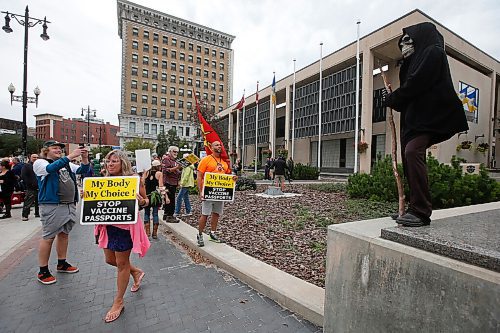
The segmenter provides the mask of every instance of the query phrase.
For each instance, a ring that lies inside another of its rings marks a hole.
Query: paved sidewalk
[[[36,243],[39,234],[11,253],[7,258],[21,258],[19,263],[12,265],[0,280],[0,332],[109,332],[113,331],[128,332],[274,332],[321,332],[321,328],[299,318],[273,301],[261,295],[225,272],[192,263],[189,257],[164,238],[152,242],[152,248],[143,260],[133,253],[132,261],[147,273],[142,286],[137,293],[125,292],[125,311],[115,323],[105,324],[103,318],[112,303],[116,288],[116,270],[104,263],[103,253],[94,243],[92,227],[76,225],[71,234],[68,261],[80,267],[80,272],[72,275],[56,274],[58,281],[55,285],[44,286],[34,279],[38,270]],[[54,247],[49,266],[55,274],[56,256]]]

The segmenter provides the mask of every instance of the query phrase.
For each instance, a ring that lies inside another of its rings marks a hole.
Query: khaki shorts
[[[73,204],[43,204],[39,205],[42,227],[42,235],[43,239],[54,239],[59,233],[63,232],[68,235],[76,222],[76,205],[72,203]]]
[[[215,213],[219,215],[219,216],[222,215],[223,211],[224,202],[220,201],[217,201],[205,200],[203,201],[202,202],[202,210],[201,214],[207,216],[211,214],[211,213]]]
[[[275,175],[275,181],[279,184],[284,184],[285,182],[285,176],[283,175]]]

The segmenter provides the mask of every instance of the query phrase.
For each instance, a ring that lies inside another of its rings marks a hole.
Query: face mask
[[[401,40],[399,45],[403,56],[405,59],[414,53],[414,43],[410,36],[407,34],[405,34]]]

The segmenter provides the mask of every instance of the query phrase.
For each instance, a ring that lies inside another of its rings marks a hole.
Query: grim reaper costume
[[[469,129],[462,105],[454,89],[445,50],[443,37],[437,30],[434,24],[426,22],[404,28],[403,35],[399,41],[399,46],[403,55],[403,61],[399,72],[400,87],[392,92],[385,96],[385,105],[401,113],[400,121],[401,139],[401,148],[404,172],[410,188],[409,206],[407,213],[396,218],[397,223],[407,226],[421,226],[430,224],[430,218],[432,211],[426,164],[426,149],[433,145],[447,140],[457,133]]]

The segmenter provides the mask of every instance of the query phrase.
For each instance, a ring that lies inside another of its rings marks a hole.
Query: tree
[[[21,135],[17,134],[2,134],[0,141],[0,158],[13,155],[21,155]],[[39,153],[43,145],[43,141],[30,136],[27,136],[27,154],[34,153]]]
[[[125,143],[124,148],[127,151],[133,152],[136,150],[144,149],[148,149],[153,150],[155,145],[153,142],[139,138],[134,138],[134,139]]]
[[[170,129],[167,133],[163,132],[159,133],[157,138],[158,142],[157,146],[156,147],[156,151],[159,156],[161,156],[167,152],[169,146],[173,146],[182,147],[185,145],[189,145],[185,139],[181,139],[177,134],[177,131],[173,129]]]
[[[110,146],[101,146],[100,148],[98,147],[91,148],[91,150],[90,151],[93,156],[97,156],[98,153],[102,153],[101,154],[100,156],[102,160],[112,149]]]

